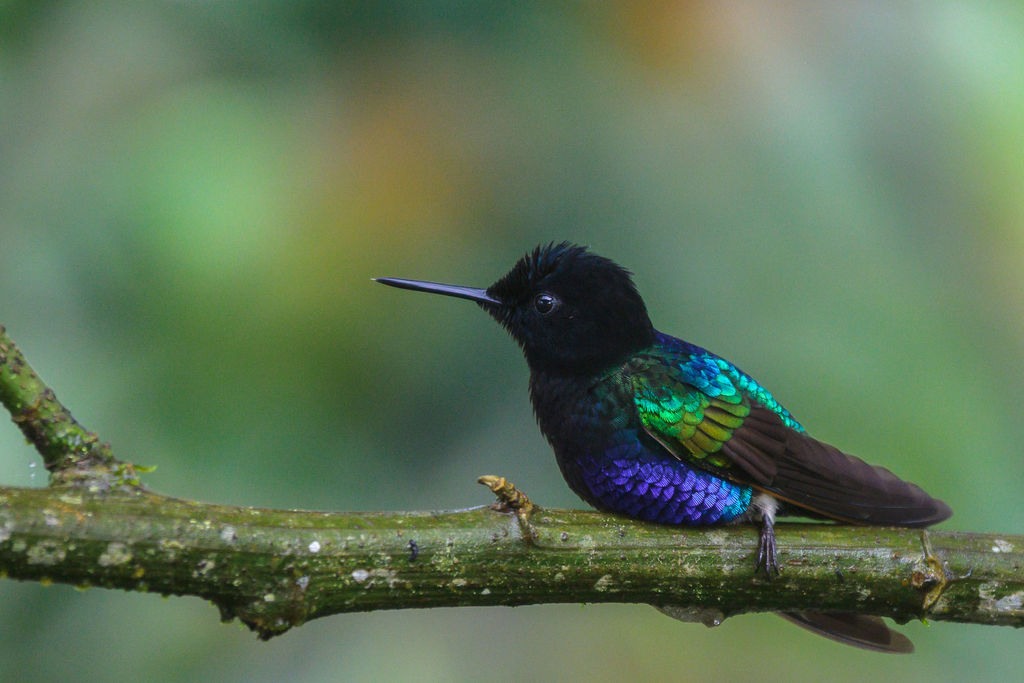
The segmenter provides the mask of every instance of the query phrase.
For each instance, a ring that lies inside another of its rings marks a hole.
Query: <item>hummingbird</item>
[[[701,526],[748,522],[761,525],[753,569],[770,577],[779,573],[774,528],[776,517],[786,515],[828,519],[849,524],[924,527],[940,522],[953,514],[946,504],[881,467],[871,465],[813,437],[769,391],[736,365],[702,347],[655,330],[629,270],[580,246],[566,242],[539,246],[519,259],[508,273],[485,289],[398,278],[376,278],[384,285],[471,300],[498,321],[521,347],[530,370],[529,393],[539,427],[553,448],[560,470],[572,491],[598,509],[642,520],[673,525]],[[848,613],[792,611],[780,615],[812,631],[850,645],[883,652],[909,652],[914,649],[908,638],[888,628],[880,618]]]

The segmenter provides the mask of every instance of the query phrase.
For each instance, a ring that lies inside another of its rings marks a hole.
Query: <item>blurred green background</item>
[[[715,350],[759,377],[813,433],[918,482],[956,510],[945,529],[1024,532],[1024,420],[1024,11],[1019,3],[814,4],[405,2],[0,2],[0,320],[78,418],[112,444],[120,457],[160,468],[145,481],[162,493],[223,503],[319,509],[435,509],[488,503],[491,496],[473,480],[484,472],[507,475],[544,506],[583,506],[565,486],[531,416],[520,352],[497,325],[469,303],[398,292],[370,283],[372,276],[392,275],[486,286],[537,242],[571,238],[632,268],[658,327]],[[913,623],[903,629],[918,645],[915,657],[881,657],[820,640],[769,615],[734,618],[715,630],[672,621],[643,606],[547,606],[352,614],[320,619],[265,644],[201,600],[0,581],[0,679],[264,680],[687,679],[1007,680],[1020,676],[1022,635],[1007,628]],[[39,459],[11,425],[0,430],[0,482],[31,487],[46,483]]]

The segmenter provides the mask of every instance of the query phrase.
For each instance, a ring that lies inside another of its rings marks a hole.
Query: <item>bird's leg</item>
[[[763,567],[766,575],[770,579],[780,572],[777,560],[776,542],[774,530],[775,513],[778,507],[778,501],[773,497],[767,494],[760,494],[754,500],[752,505],[759,510],[761,518],[761,526],[755,564],[755,573]]]

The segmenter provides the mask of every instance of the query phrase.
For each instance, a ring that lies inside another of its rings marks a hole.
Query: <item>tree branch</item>
[[[808,524],[777,524],[781,577],[769,582],[752,570],[757,533],[749,526],[692,529],[656,525],[600,513],[540,508],[500,477],[480,478],[499,498],[499,505],[449,512],[320,513],[221,506],[160,496],[137,485],[130,465],[119,462],[59,404],[0,328],[0,398],[56,476],[46,489],[0,488],[0,569],[5,577],[204,597],[218,606],[224,619],[238,618],[266,639],[311,619],[341,612],[465,605],[512,605],[561,602],[626,602],[680,606],[691,618],[711,625],[737,613],[804,609],[852,611],[904,620],[916,618],[1024,626],[1024,536]]]

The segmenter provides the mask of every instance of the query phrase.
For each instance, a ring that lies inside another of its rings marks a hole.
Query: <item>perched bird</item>
[[[677,525],[706,525],[750,521],[761,523],[755,566],[770,575],[778,572],[773,524],[778,514],[833,519],[845,523],[924,527],[949,518],[952,510],[917,486],[811,437],[771,393],[736,365],[696,345],[656,331],[628,270],[579,246],[563,243],[537,247],[487,290],[406,279],[378,278],[385,285],[473,300],[503,325],[523,349],[530,371],[530,397],[541,430],[553,447],[561,471],[572,490],[596,508],[644,520]],[[869,649],[893,652],[912,652],[910,641],[875,617],[802,611],[782,614],[792,621],[836,640]]]

